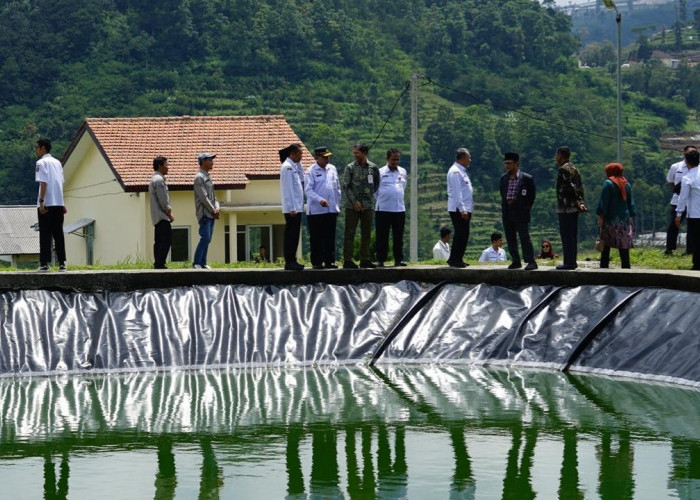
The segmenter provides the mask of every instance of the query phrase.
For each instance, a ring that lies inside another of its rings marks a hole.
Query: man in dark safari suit
[[[506,171],[500,178],[500,189],[502,200],[502,217],[507,246],[513,262],[507,268],[512,269],[518,269],[522,267],[520,255],[518,248],[518,239],[520,239],[523,255],[523,259],[527,264],[524,270],[533,270],[538,268],[536,263],[532,244],[529,232],[529,226],[531,209],[535,199],[535,184],[532,176],[519,170],[519,157],[517,153],[507,152],[504,156],[504,166]]]

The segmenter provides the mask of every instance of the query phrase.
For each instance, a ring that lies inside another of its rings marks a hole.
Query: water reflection
[[[390,366],[378,371],[359,367],[314,369],[152,374],[82,378],[0,380],[0,482],[25,497],[63,498],[80,496],[81,490],[131,488],[135,496],[161,499],[250,497],[325,498],[422,498],[426,497],[475,498],[633,498],[640,490],[651,498],[698,498],[700,494],[700,430],[696,424],[700,408],[700,393],[684,388],[540,372],[492,371],[476,367],[448,366],[413,367]],[[37,458],[43,465],[43,492],[36,491],[22,478]],[[112,485],[86,471],[109,468]],[[103,465],[116,457],[124,461],[122,468]]]
[[[64,452],[60,457],[59,474],[58,479],[56,475],[56,469],[53,456],[47,453],[44,458],[44,498],[53,500],[66,499],[68,496],[68,482],[69,476],[68,453]]]

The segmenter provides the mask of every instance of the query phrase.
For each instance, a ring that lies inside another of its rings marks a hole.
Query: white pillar
[[[229,238],[230,262],[237,262],[237,212],[228,212]]]

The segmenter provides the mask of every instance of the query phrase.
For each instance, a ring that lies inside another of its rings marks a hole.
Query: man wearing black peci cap
[[[509,152],[504,154],[504,167],[506,171],[500,178],[500,190],[502,198],[502,219],[509,253],[513,261],[507,269],[518,269],[522,267],[518,245],[518,239],[520,239],[524,260],[527,264],[524,270],[533,270],[538,268],[535,259],[534,252],[529,232],[530,212],[535,199],[535,185],[532,176],[519,170],[519,157],[517,153]]]
[[[304,170],[301,163],[302,153],[302,144],[294,143],[278,151],[282,163],[280,173],[280,187],[282,211],[285,219],[285,225],[283,251],[285,262],[284,270],[297,271],[303,270],[304,266],[297,261],[297,253],[299,245],[303,205],[303,194]]]

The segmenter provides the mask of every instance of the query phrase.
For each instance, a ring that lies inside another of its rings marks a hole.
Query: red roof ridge
[[[168,157],[170,166],[168,182],[171,189],[191,189],[193,176],[196,170],[196,158],[199,153],[206,151],[217,155],[212,177],[218,189],[243,189],[252,180],[279,179],[279,167],[278,149],[294,142],[302,142],[282,114],[276,115],[224,115],[137,117],[99,117],[85,118],[63,158],[65,163],[72,153],[81,137],[86,133],[92,138],[101,154],[125,191],[146,191],[152,174],[151,163],[154,156],[161,154]],[[313,155],[305,148],[302,161],[308,162]]]
[[[85,118],[86,122],[96,121],[105,122],[115,122],[119,121],[126,122],[163,121],[182,121],[186,120],[201,121],[229,121],[264,120],[268,121],[275,120],[286,120],[285,115],[197,115],[167,116],[137,117],[91,117]]]

